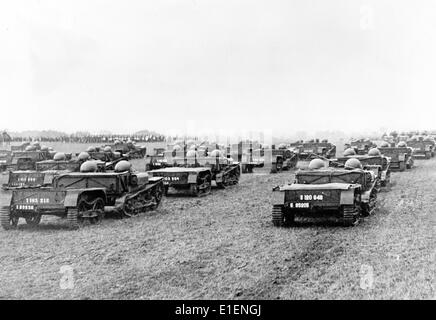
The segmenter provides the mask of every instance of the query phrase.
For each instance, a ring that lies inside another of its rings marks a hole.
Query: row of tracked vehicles
[[[32,170],[17,170],[9,172],[9,182],[2,188],[11,191],[8,195],[10,206],[0,207],[0,223],[4,229],[15,228],[22,217],[28,225],[37,226],[44,215],[53,215],[66,218],[70,227],[76,229],[82,224],[96,224],[107,214],[122,217],[131,217],[150,209],[154,210],[160,205],[163,196],[173,192],[198,196],[210,194],[213,184],[220,189],[239,183],[240,169],[239,163],[225,157],[220,149],[215,149],[203,156],[196,150],[187,150],[187,146],[175,148],[167,160],[167,164],[158,169],[141,172],[134,171],[128,161],[129,156],[118,151],[113,152],[109,146],[102,148],[89,148],[72,159],[67,157],[62,153],[56,153],[51,160],[38,161]]]
[[[182,194],[196,196],[203,196],[209,194],[213,186],[222,189],[239,183],[241,172],[241,167],[246,170],[246,162],[242,167],[240,162],[234,160],[226,150],[221,146],[217,145],[193,144],[189,146],[186,144],[178,145],[173,146],[172,150],[166,151],[160,162],[156,162],[153,158],[147,162],[147,171],[151,176],[163,178],[165,189],[165,194]]]
[[[150,209],[156,209],[160,204],[164,191],[163,178],[151,177],[145,172],[134,171],[128,159],[139,158],[146,155],[144,149],[135,150],[131,148],[112,150],[113,146],[89,147],[86,152],[81,152],[74,157],[58,151],[50,158],[45,158],[39,161],[35,161],[32,167],[14,167],[10,169],[8,182],[2,186],[4,190],[9,190],[8,197],[9,206],[0,207],[0,223],[3,229],[9,230],[16,227],[22,217],[28,225],[34,226],[38,225],[43,215],[50,215],[59,216],[67,219],[69,227],[76,230],[81,224],[96,224],[107,214],[117,217],[131,217]],[[12,151],[14,155],[21,151]]]
[[[313,154],[314,159],[310,161],[308,168],[296,171],[294,182],[273,188],[273,196],[272,223],[278,227],[295,225],[297,217],[309,218],[332,217],[341,222],[345,226],[356,226],[362,218],[371,215],[376,208],[377,196],[382,189],[388,187],[390,183],[391,171],[397,171],[401,172],[413,168],[415,157],[429,159],[434,151],[434,140],[422,138],[399,141],[396,147],[387,141],[382,141],[379,146],[367,139],[356,140],[346,145],[343,157],[335,159],[317,156]]]
[[[92,148],[75,156],[51,151],[51,157],[34,160],[34,165],[30,168],[11,170],[8,183],[2,187],[12,191],[9,195],[10,205],[0,208],[0,223],[5,230],[16,227],[20,218],[24,218],[29,225],[38,225],[43,215],[55,215],[67,218],[70,228],[76,228],[83,223],[97,223],[106,214],[131,217],[141,212],[158,207],[164,195],[181,194],[200,196],[210,194],[212,187],[223,188],[239,183],[241,172],[252,172],[253,168],[263,166],[269,160],[272,173],[298,167],[294,183],[274,188],[275,201],[272,217],[275,226],[285,226],[294,224],[297,215],[317,216],[323,214],[334,215],[347,226],[356,225],[363,216],[367,216],[374,212],[378,192],[389,184],[391,170],[403,171],[412,168],[415,154],[419,154],[420,149],[407,146],[402,140],[395,148],[385,141],[377,148],[367,141],[354,141],[348,145],[343,157],[336,158],[336,147],[327,141],[312,140],[280,145],[268,152],[260,145],[249,142],[225,147],[221,145],[200,143],[175,145],[168,149],[155,149],[155,155],[147,157],[145,172],[134,171],[127,159],[145,156],[145,150],[135,149],[136,155],[108,146]],[[428,150],[428,143],[423,147]],[[266,159],[269,154],[272,159]]]

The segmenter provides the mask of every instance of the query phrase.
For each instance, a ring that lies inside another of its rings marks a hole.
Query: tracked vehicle
[[[164,148],[155,148],[154,150],[154,154],[152,155],[147,155],[146,158],[146,171],[156,170],[159,169],[163,168],[172,167],[173,166],[172,159],[177,156],[177,152],[178,148],[173,149],[175,148],[172,145],[171,151]]]
[[[43,215],[54,215],[68,218],[69,227],[74,229],[85,222],[94,223],[98,222],[103,218],[105,213],[111,213],[131,217],[149,209],[155,209],[160,204],[164,189],[162,178],[156,177],[149,177],[148,173],[132,172],[129,162],[123,161],[118,163],[114,172],[96,172],[95,163],[89,162],[82,163],[81,172],[67,173],[56,176],[53,181],[52,186],[48,187],[20,189],[13,190],[10,195],[10,206],[0,208],[0,224],[6,230],[16,227],[20,218],[24,218],[27,224],[38,225]]]
[[[344,150],[348,149],[349,148],[354,149],[357,155],[364,155],[368,153],[370,149],[377,147],[377,146],[374,142],[369,139],[355,139],[357,140],[353,140],[350,142],[345,144],[344,146]]]
[[[17,151],[12,153],[12,159],[10,163],[7,167],[7,170],[36,170],[36,162],[52,159],[54,155],[51,151],[45,150],[40,150],[38,151]]]
[[[390,158],[390,166],[392,171],[399,171],[401,172],[412,168],[414,164],[414,154],[413,149],[407,146],[405,142],[400,142],[397,147],[382,147],[378,148],[383,155]]]
[[[351,148],[344,151],[344,156],[337,159],[331,162],[329,166],[335,167],[344,168],[346,163],[350,158],[354,158],[359,160],[364,170],[368,170],[373,172],[377,180],[376,186],[378,191],[380,191],[380,187],[385,187],[389,185],[391,176],[391,160],[388,156],[383,155],[379,149],[375,148],[370,149],[367,155],[359,155],[355,154],[354,149]]]
[[[318,158],[325,159],[332,159],[336,157],[336,146],[326,140],[319,141],[319,139],[304,142],[298,145],[297,150],[298,157],[297,168],[302,169],[307,168],[311,160]]]
[[[135,144],[131,141],[123,142],[118,140],[111,146],[110,147],[117,152],[130,159],[141,159],[145,157],[146,155],[146,147],[144,146],[139,146]]]
[[[271,168],[270,172],[275,173],[280,172],[284,170],[288,170],[295,167],[297,163],[298,159],[297,153],[295,152],[294,148],[289,147],[285,144],[280,144],[277,149],[275,145],[273,145],[271,150],[264,151],[264,162],[271,163]]]
[[[47,160],[36,162],[35,166],[35,170],[22,170],[10,171],[9,174],[8,183],[3,185],[2,188],[6,190],[21,188],[35,188],[52,185],[51,184],[55,176],[65,173],[72,172],[79,172],[81,164],[90,159],[89,155],[86,153],[81,153],[77,159],[73,160],[67,160],[65,153],[56,153],[53,160]],[[97,160],[93,161],[96,164],[98,172],[103,172],[110,168],[113,168],[113,164]]]
[[[241,172],[239,163],[225,157],[220,150],[213,150],[208,157],[200,157],[194,149],[187,152],[185,157],[180,158],[176,157],[172,159],[174,167],[165,168],[149,171],[150,175],[154,177],[162,177],[165,185],[165,193],[178,193],[187,194],[195,196],[200,196],[210,194],[213,180],[218,188],[224,188],[231,185],[238,184]]]
[[[363,170],[360,162],[356,159],[347,159],[346,169],[332,168],[326,168],[324,162],[319,159],[313,159],[310,164],[308,169],[297,171],[294,183],[273,188],[273,200],[272,221],[275,227],[294,225],[296,216],[310,217],[314,218],[328,215],[340,219],[344,226],[354,226],[360,221],[361,217],[370,215],[375,209],[377,196],[376,177],[372,171]]]
[[[435,148],[434,140],[426,139],[422,136],[416,136],[411,139],[407,141],[407,146],[412,148],[415,159],[429,159],[434,156],[434,146]]]

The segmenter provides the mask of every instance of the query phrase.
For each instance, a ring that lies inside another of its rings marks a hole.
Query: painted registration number
[[[167,176],[162,179],[165,181],[169,181],[167,182],[172,181],[179,181],[180,179],[180,177],[175,177]]]
[[[298,209],[303,208],[309,208],[310,206],[310,204],[308,203],[290,203],[290,208],[294,208]]]
[[[26,198],[26,203],[29,204],[46,204],[50,202],[49,199],[50,198]]]
[[[16,180],[19,182],[25,183],[26,182],[36,182],[36,178],[34,177],[20,177]]]
[[[302,201],[311,201],[313,200],[318,201],[322,201],[323,199],[323,195],[315,195],[307,194],[305,195],[300,195],[299,200]]]
[[[34,210],[34,206],[32,205],[16,205],[16,209],[19,210]]]

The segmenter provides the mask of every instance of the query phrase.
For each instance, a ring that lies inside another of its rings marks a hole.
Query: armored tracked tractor
[[[7,166],[7,170],[36,170],[36,162],[52,159],[53,155],[48,151],[44,151],[38,150],[40,151],[18,151],[12,153],[12,158],[11,163]]]
[[[156,170],[173,166],[172,159],[177,156],[177,151],[179,147],[178,145],[175,149],[173,145],[171,149],[172,150],[167,150],[164,148],[155,148],[154,150],[154,154],[152,155],[147,155],[146,158],[146,171]]]
[[[377,179],[372,171],[364,170],[358,159],[348,159],[344,169],[325,167],[325,162],[319,159],[313,159],[309,165],[308,169],[297,171],[294,183],[273,188],[273,197],[272,222],[276,227],[294,225],[296,216],[316,218],[331,216],[341,220],[344,226],[353,226],[359,223],[361,217],[370,215],[375,209],[377,197]]]
[[[214,150],[206,157],[200,157],[196,150],[191,150],[186,153],[186,156],[180,158],[176,157],[172,159],[173,167],[166,168],[149,171],[150,175],[154,177],[162,177],[165,185],[165,193],[178,193],[187,194],[195,196],[200,196],[210,194],[213,181],[218,188],[224,188],[231,185],[238,184],[241,172],[239,163],[225,157],[220,150]]]
[[[280,144],[277,149],[275,145],[272,146],[271,150],[264,151],[264,162],[271,163],[271,168],[270,173],[275,173],[280,172],[284,170],[288,170],[295,167],[297,163],[298,159],[297,155],[293,148],[289,147],[285,144]]]
[[[61,174],[55,177],[50,187],[19,189],[13,190],[9,197],[10,206],[0,207],[0,224],[6,230],[16,227],[20,218],[24,218],[28,225],[38,225],[43,215],[54,215],[67,218],[69,227],[74,229],[86,222],[93,224],[98,222],[103,218],[105,213],[117,214],[121,216],[132,217],[146,210],[157,208],[161,201],[164,190],[163,180],[159,177],[151,177],[145,172],[132,172],[130,164],[126,161],[122,161],[117,164],[114,172],[78,172]],[[83,168],[95,168],[94,165],[87,166],[85,161]]]
[[[411,139],[407,141],[407,146],[413,149],[414,158],[417,159],[429,159],[434,156],[434,151],[435,145],[434,140],[428,139],[422,136],[416,136]]]
[[[86,161],[91,159],[88,153],[84,152],[80,154],[78,158],[73,160],[67,160],[66,155],[60,152],[55,154],[53,160],[47,160],[36,162],[35,166],[35,170],[22,170],[10,171],[9,174],[8,183],[3,185],[2,188],[6,190],[21,188],[34,188],[46,186],[50,186],[55,176],[65,173],[72,172],[79,172],[82,164]],[[106,170],[113,169],[114,165],[112,162],[106,163],[99,160],[94,160],[93,163],[95,166],[97,172],[105,172]]]
[[[124,156],[130,159],[141,159],[145,157],[146,155],[146,147],[144,146],[140,146],[136,145],[133,141],[121,142],[123,141],[116,140],[112,146],[108,146],[116,152],[118,152]]]
[[[332,159],[336,157],[336,146],[326,140],[319,141],[318,139],[301,143],[297,148],[298,160],[297,164],[297,168],[302,169],[307,168],[311,160],[318,158],[325,159]]]
[[[344,146],[344,150],[349,149],[349,148],[354,149],[357,155],[364,155],[368,153],[370,149],[377,147],[377,146],[374,142],[369,139],[355,139],[357,140],[353,140],[350,142],[345,144]]]
[[[405,142],[400,142],[397,147],[382,147],[378,148],[383,155],[390,158],[390,166],[392,171],[398,171],[402,172],[413,167],[414,163],[414,153],[413,149],[407,146]]]
[[[370,149],[367,155],[357,155],[354,149],[350,148],[344,151],[344,156],[339,158],[334,161],[330,162],[330,166],[333,167],[344,168],[346,163],[350,158],[354,158],[359,160],[364,170],[372,171],[374,173],[377,180],[376,186],[378,191],[380,191],[380,187],[385,187],[389,185],[391,176],[391,162],[390,158],[382,154],[379,149],[375,148]]]

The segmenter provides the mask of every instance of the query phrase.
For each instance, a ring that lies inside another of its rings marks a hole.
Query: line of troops
[[[39,224],[43,215],[54,215],[66,218],[70,228],[75,229],[84,224],[98,223],[104,216],[127,217],[136,216],[142,212],[158,208],[164,195],[173,194],[186,194],[194,196],[206,196],[214,188],[223,189],[239,183],[241,173],[252,173],[254,168],[267,166],[271,173],[297,168],[294,182],[273,188],[273,198],[272,221],[275,226],[293,226],[299,216],[317,217],[328,214],[340,220],[347,226],[354,226],[364,217],[372,214],[375,210],[378,192],[389,186],[391,170],[404,171],[413,167],[415,158],[420,157],[426,158],[434,156],[435,143],[433,138],[420,136],[404,141],[382,141],[378,145],[367,139],[355,140],[346,145],[343,157],[336,157],[336,146],[326,140],[300,141],[268,147],[257,142],[247,141],[232,145],[193,141],[179,141],[165,148],[157,148],[152,155],[146,155],[146,148],[129,141],[116,141],[112,144],[99,147],[90,147],[85,151],[74,155],[58,152],[37,142],[16,147],[11,150],[0,151],[0,166],[9,173],[8,183],[2,186],[6,191],[6,202],[0,208],[0,223],[5,230],[16,228],[20,219],[24,219],[28,225],[34,226]],[[145,159],[145,171],[139,172],[132,168],[131,159]]]

